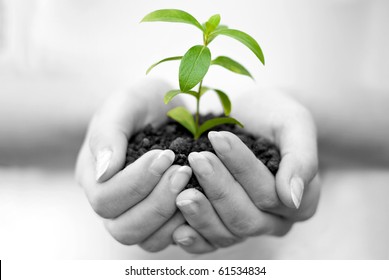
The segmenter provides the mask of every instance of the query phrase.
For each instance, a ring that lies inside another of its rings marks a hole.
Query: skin
[[[159,116],[165,115],[169,108],[165,106],[151,106],[149,101],[155,99],[160,92],[155,89],[163,90],[168,88],[164,83],[156,82],[150,84],[143,83],[138,87],[134,87],[128,92],[121,92],[110,97],[101,109],[94,116],[89,127],[87,135],[79,154],[76,166],[76,179],[84,189],[87,197],[94,211],[104,219],[104,224],[113,237],[121,243],[128,245],[139,244],[149,236],[156,236],[157,229],[164,233],[163,227],[166,223],[170,234],[165,234],[157,246],[151,248],[149,244],[144,245],[150,251],[161,250],[172,242],[171,233],[173,229],[169,224],[175,225],[177,221],[184,222],[182,215],[177,212],[175,201],[178,194],[188,182],[192,172],[189,167],[182,168],[172,165],[175,154],[171,151],[154,150],[149,152],[132,164],[124,168],[127,142],[131,134],[143,127],[148,123],[157,123],[161,121]],[[105,172],[96,179],[96,162],[102,150],[111,152],[111,158]],[[137,104],[131,100],[138,100]]]
[[[317,156],[315,127],[308,111],[296,102],[280,93],[260,94],[255,89],[234,102],[235,117],[242,121],[252,133],[268,137],[279,146],[282,158],[276,179],[234,134],[225,132],[207,134],[217,154],[207,152],[193,153],[189,156],[190,167],[180,168],[172,164],[173,156],[171,151],[150,151],[132,164],[123,169],[128,138],[135,132],[151,122],[160,122],[166,119],[166,112],[171,108],[161,102],[163,95],[168,89],[167,85],[158,81],[149,82],[140,84],[127,92],[111,96],[92,120],[85,141],[79,154],[76,169],[76,178],[85,191],[93,209],[104,219],[105,226],[114,238],[126,245],[137,244],[147,251],[158,252],[174,242],[189,253],[206,253],[221,247],[227,247],[251,237],[265,234],[280,235],[287,233],[295,222],[310,219],[317,207],[320,190],[317,178]],[[291,195],[291,181],[297,179],[304,187],[301,203],[297,210]],[[103,174],[96,179],[96,163],[102,151],[109,151],[111,156]],[[206,196],[193,189],[182,191],[193,171],[205,192]],[[178,99],[169,106],[178,106]]]
[[[174,240],[187,240],[185,245],[180,244],[183,249],[192,253],[200,253],[212,251],[220,247],[226,247],[250,237],[264,234],[283,235],[289,231],[294,222],[308,219],[313,215],[317,207],[320,191],[317,176],[317,159],[315,129],[309,113],[300,105],[280,92],[258,93],[254,90],[234,102],[235,106],[235,116],[245,124],[248,130],[255,134],[261,134],[269,138],[279,146],[282,157],[280,167],[275,179],[266,168],[236,136],[228,132],[209,132],[209,138],[218,156],[208,152],[202,152],[189,157],[190,165],[206,194],[207,198],[196,190],[186,190],[177,197],[177,204],[190,226],[183,225],[174,232]],[[290,194],[290,180],[294,177],[302,178],[306,187],[299,210],[294,207]],[[220,178],[216,182],[214,178]],[[276,104],[277,110],[273,109]]]

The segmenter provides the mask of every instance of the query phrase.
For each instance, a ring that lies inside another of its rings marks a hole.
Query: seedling
[[[218,14],[211,16],[208,21],[202,24],[190,14],[184,11],[175,9],[162,9],[150,13],[143,18],[141,22],[178,22],[192,25],[201,30],[203,37],[203,41],[202,45],[196,45],[192,47],[182,56],[169,57],[161,60],[150,66],[146,73],[149,73],[155,66],[168,61],[180,60],[179,73],[179,89],[170,90],[165,94],[164,99],[166,105],[176,96],[180,94],[189,94],[196,98],[196,110],[194,118],[185,107],[177,107],[169,111],[167,115],[179,123],[192,133],[196,140],[205,132],[216,126],[223,124],[235,124],[244,127],[239,121],[229,116],[231,109],[231,102],[227,94],[219,89],[211,88],[203,85],[203,80],[207,73],[211,65],[217,65],[238,74],[244,75],[252,78],[252,76],[246,68],[236,61],[226,56],[219,56],[212,59],[211,52],[208,46],[212,41],[220,35],[228,36],[240,42],[250,49],[263,64],[265,63],[262,51],[258,43],[249,35],[241,31],[229,28],[225,25],[220,25],[221,16]],[[224,112],[225,117],[219,117],[208,120],[201,124],[199,123],[200,109],[200,99],[208,91],[214,91],[218,96],[221,102]],[[197,85],[197,90],[193,90]]]

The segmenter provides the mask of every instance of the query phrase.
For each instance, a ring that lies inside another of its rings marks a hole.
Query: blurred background
[[[296,225],[288,235],[282,238],[268,237],[253,238],[243,244],[203,256],[191,256],[174,248],[155,254],[148,254],[137,248],[120,245],[108,235],[73,178],[74,163],[90,117],[107,96],[118,90],[124,89],[145,76],[145,71],[149,65],[166,56],[182,55],[189,47],[201,41],[201,34],[191,26],[168,24],[138,24],[142,17],[151,11],[162,8],[176,8],[186,10],[203,22],[212,14],[221,13],[223,23],[246,32],[258,40],[266,56],[266,67],[260,66],[251,53],[239,44],[226,38],[221,38],[212,45],[214,53],[233,56],[247,67],[254,76],[257,84],[267,88],[275,87],[309,93],[300,100],[308,103],[319,96],[326,96],[332,106],[346,108],[341,116],[328,114],[329,118],[346,117],[349,121],[358,116],[347,115],[347,103],[337,103],[339,93],[353,92],[349,102],[358,102],[358,96],[373,91],[389,95],[389,33],[389,2],[384,0],[338,0],[316,1],[307,0],[183,1],[176,0],[158,1],[56,0],[0,0],[0,259],[26,257],[72,259],[172,258],[335,259],[389,259],[389,203],[389,176],[387,154],[379,152],[381,142],[365,156],[353,158],[353,152],[361,147],[350,143],[348,153],[343,152],[342,148],[326,149],[334,145],[329,141],[320,143],[323,192],[318,212],[311,220]],[[222,88],[233,97],[254,85],[252,81],[243,77],[225,78],[230,74],[216,68],[208,76],[214,86]],[[161,66],[149,75],[166,79],[176,86],[178,64],[173,62]],[[350,132],[348,122],[339,121],[339,137]],[[218,106],[210,94],[205,106],[208,111]],[[365,111],[367,104],[353,104]],[[376,127],[383,132],[389,127],[382,127],[383,122]],[[317,112],[328,111],[332,108],[317,108]],[[368,119],[362,121],[373,129]],[[319,134],[325,140],[325,133],[319,130]],[[367,137],[355,142],[370,141]],[[318,121],[323,121],[322,115],[318,114]],[[369,108],[373,113],[380,109]]]

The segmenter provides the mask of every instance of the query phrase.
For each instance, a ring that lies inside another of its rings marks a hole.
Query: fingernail
[[[96,158],[96,181],[100,181],[99,180],[104,174],[107,170],[109,166],[111,158],[112,158],[112,151],[109,149],[105,149],[98,152]]]
[[[177,205],[181,211],[185,213],[185,214],[192,215],[196,214],[198,212],[198,208],[196,203],[195,203],[191,200],[182,200],[177,202]]]
[[[194,238],[192,237],[186,237],[181,239],[175,240],[176,242],[177,243],[183,246],[189,246],[193,244],[194,242]]]
[[[222,154],[229,153],[227,152],[231,151],[231,146],[227,139],[226,138],[221,132],[212,131],[208,133],[208,137],[214,149],[218,152]]]
[[[206,158],[205,156],[200,153],[194,152],[192,152],[189,156],[188,158],[191,166],[192,167],[195,169],[196,169],[197,173],[201,175],[209,175],[213,173],[213,168],[212,166]]]
[[[171,182],[170,186],[172,191],[175,193],[177,193],[181,191],[187,184],[192,173],[191,170],[192,169],[188,166],[180,166],[175,172],[171,178]]]
[[[290,182],[291,192],[291,196],[294,204],[297,210],[300,206],[303,194],[304,188],[304,183],[302,179],[298,177],[293,177]]]
[[[163,150],[159,155],[153,162],[150,167],[150,171],[155,174],[159,176],[163,174],[164,171],[173,163],[175,155],[174,155],[173,151],[169,150]]]

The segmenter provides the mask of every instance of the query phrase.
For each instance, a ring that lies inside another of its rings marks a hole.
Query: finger
[[[242,239],[232,234],[226,227],[220,219],[207,198],[200,192],[195,189],[189,189],[180,193],[176,201],[177,206],[181,211],[189,225],[193,228],[208,241],[208,242],[217,247],[226,247],[238,242]]]
[[[127,135],[123,131],[112,126],[106,126],[104,127],[100,127],[98,131],[95,131],[91,134],[89,144],[90,148],[95,160],[95,178],[97,182],[103,182],[109,179],[120,170],[124,167],[128,140]]]
[[[208,152],[203,152],[199,153],[191,153],[189,156],[189,161],[193,171],[200,184],[204,190],[207,197],[216,211],[218,215],[229,230],[235,235],[241,237],[254,236],[264,234],[275,234],[283,229],[285,220],[278,216],[266,213],[258,209],[252,202],[245,191],[233,177],[226,168],[220,161],[215,154]]]
[[[176,229],[173,234],[173,238],[176,243],[183,249],[188,253],[197,254],[201,254],[211,252],[217,249],[204,239],[201,235],[188,225],[182,225]]]
[[[301,214],[304,214],[303,211],[296,211],[296,209],[291,209],[283,204],[280,200],[277,193],[275,183],[275,178],[269,170],[235,134],[228,132],[217,132],[211,131],[208,136],[219,158],[227,168],[233,176],[247,192],[252,201],[258,208],[274,214],[280,215],[287,218],[300,219]]]
[[[223,131],[221,132],[211,131],[208,135],[210,141],[215,150],[217,155],[229,171],[245,190],[255,205],[259,208],[264,210],[274,208],[280,204],[280,202],[275,187],[275,182],[274,177],[267,167],[258,159],[257,159],[253,153],[237,136],[232,133]]]
[[[316,130],[312,119],[306,110],[302,110],[302,112],[287,122],[276,134],[275,140],[280,149],[281,155],[281,160],[279,169],[276,175],[276,184],[277,192],[282,202],[289,207],[299,209],[303,197],[304,189],[314,177],[317,173],[318,169],[318,160],[316,140]]]
[[[95,174],[94,178],[99,182],[106,181],[123,168],[125,161],[128,139],[138,125],[139,121],[144,118],[143,113],[137,107],[131,108],[125,108],[128,106],[127,95],[123,94],[116,94],[111,97],[97,113],[94,117],[88,130],[89,147],[95,162]],[[139,117],[136,119],[131,116],[137,113]]]
[[[164,249],[174,242],[173,237],[173,232],[181,225],[185,224],[185,219],[181,213],[178,210],[173,217],[164,224],[161,227],[145,240],[138,245],[145,250],[151,252],[156,252],[160,251]]]
[[[292,219],[296,221],[303,221],[308,219],[312,217],[315,213],[316,212],[320,196],[321,185],[320,180],[318,175],[316,175],[314,179],[309,183],[307,187],[301,202],[299,209],[296,209],[296,213],[290,217]]]
[[[153,150],[147,153],[118,173],[108,181],[103,183],[96,183],[92,175],[94,171],[89,161],[85,163],[79,162],[85,166],[83,175],[81,179],[81,185],[84,186],[85,192],[92,207],[96,213],[105,218],[114,218],[120,215],[136,204],[144,199],[154,188],[166,170],[170,167],[174,160],[174,153],[170,150],[160,151],[162,150]]]
[[[106,220],[105,224],[110,233],[120,242],[127,245],[136,244],[144,240],[154,232],[173,216],[177,209],[175,202],[177,196],[187,184],[192,174],[190,167],[173,165],[162,177],[153,191],[143,200],[117,218],[110,220]]]
[[[93,156],[96,161],[96,172],[95,177],[98,182],[106,181],[123,168],[126,154],[127,142],[132,134],[151,122],[157,125],[164,121],[167,108],[163,106],[156,106],[153,100],[160,98],[162,93],[168,91],[168,86],[163,82],[154,80],[146,83],[145,82],[135,85],[127,91],[119,92],[113,95],[105,102],[103,107],[97,112],[92,121],[88,131],[88,137],[91,151]]]

